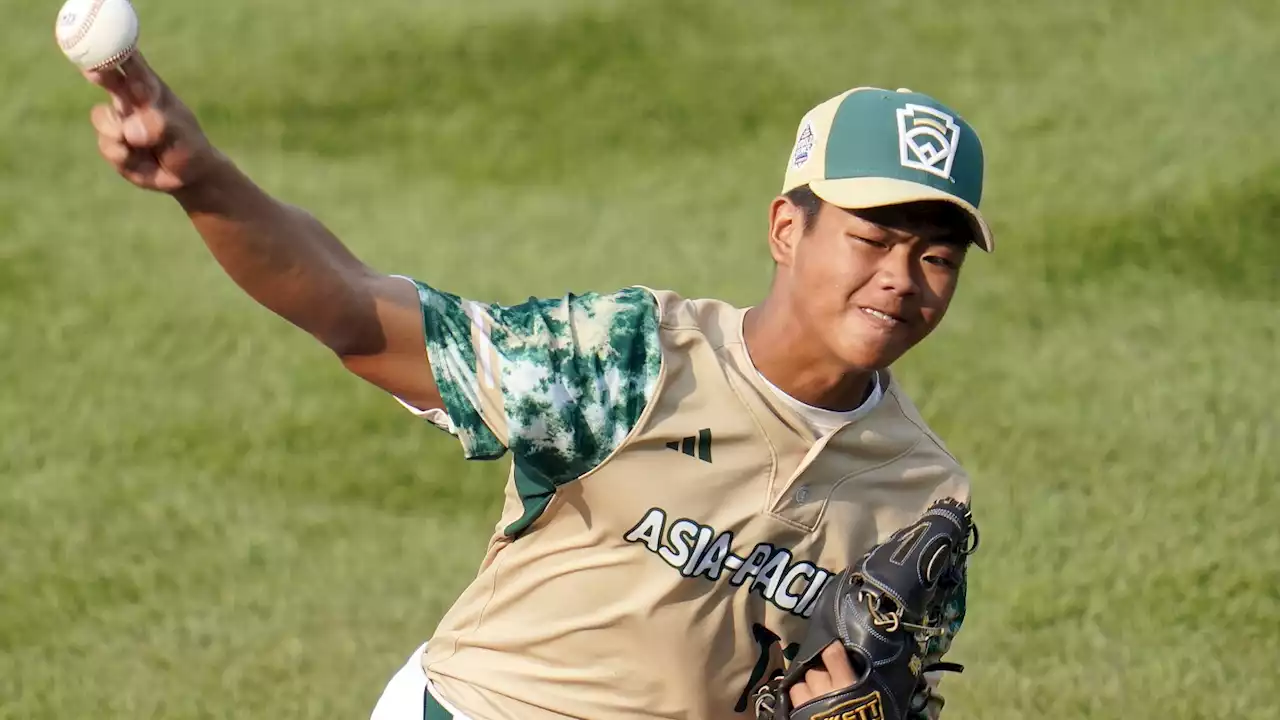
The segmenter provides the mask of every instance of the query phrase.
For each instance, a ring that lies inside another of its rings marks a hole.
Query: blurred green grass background
[[[1194,0],[778,2],[552,0],[172,3],[137,0],[148,59],[198,112],[211,136],[274,194],[312,210],[369,263],[478,298],[504,301],[639,283],[748,304],[761,299],[769,274],[764,222],[801,112],[855,84],[913,88],[942,97],[981,130],[989,156],[986,208],[1000,238],[996,255],[972,257],[948,321],[898,369],[928,419],[973,473],[985,544],[973,576],[971,615],[952,653],[968,670],[946,680],[947,718],[1275,718],[1280,654],[1280,422],[1280,147],[1269,128],[1280,113],[1280,7],[1271,0]],[[209,257],[172,201],[132,190],[98,160],[86,113],[99,96],[59,54],[51,36],[58,3],[8,1],[0,133],[0,718],[366,718],[385,682],[469,580],[497,514],[505,464],[466,464],[449,437],[415,420],[382,393],[346,375],[326,351],[241,295]]]

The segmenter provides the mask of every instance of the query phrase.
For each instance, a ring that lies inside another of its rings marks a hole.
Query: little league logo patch
[[[952,116],[930,107],[913,104],[908,104],[897,111],[901,164],[905,167],[924,171],[949,180],[961,129]]]
[[[804,166],[810,158],[814,143],[814,135],[811,123],[806,120],[798,136],[793,153],[791,163],[793,169],[798,169]]]

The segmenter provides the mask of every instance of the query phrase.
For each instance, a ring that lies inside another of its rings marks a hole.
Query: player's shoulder
[[[660,328],[668,334],[692,334],[699,335],[718,348],[738,340],[740,336],[743,308],[725,300],[707,297],[688,298],[673,290],[662,290],[637,285],[654,297],[657,303]]]
[[[534,364],[558,364],[570,357],[596,357],[603,362],[612,358],[648,367],[659,352],[657,339],[660,304],[655,296],[643,288],[631,286],[609,291],[566,292],[557,296],[533,297],[516,304],[484,303],[475,311],[466,308],[474,304],[463,300],[463,308],[469,314],[481,314],[488,320],[478,324],[490,344],[510,361],[521,360]]]
[[[927,464],[945,472],[951,473],[967,482],[968,475],[961,462],[953,453],[941,437],[928,423],[905,389],[892,372],[884,371],[888,379],[880,410],[876,415],[877,421],[894,435],[900,438],[905,447],[912,448],[906,456],[919,464]]]
[[[534,318],[548,326],[552,333],[568,333],[570,327],[598,325],[605,327],[618,324],[656,326],[660,311],[660,300],[651,291],[639,286],[629,286],[610,291],[567,292],[558,297],[530,298],[525,302],[514,306],[489,305],[491,311],[501,314],[510,321],[518,323],[525,317]]]

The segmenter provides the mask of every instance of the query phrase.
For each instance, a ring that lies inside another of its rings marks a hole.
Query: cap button
[[[898,87],[897,92],[902,93],[912,93],[915,92],[907,88],[899,88]]]

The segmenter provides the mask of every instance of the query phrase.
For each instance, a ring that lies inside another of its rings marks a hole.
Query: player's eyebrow
[[[961,209],[951,204],[938,201],[923,201],[914,203],[851,211],[854,216],[880,227],[907,233],[923,238],[928,242],[948,245],[964,249],[975,242],[974,232]]]
[[[892,226],[884,225],[864,219],[864,222],[846,228],[847,234],[874,240],[887,240],[893,238],[897,232],[901,232],[900,229]]]
[[[930,240],[930,244],[939,244],[953,247],[965,253],[970,246],[974,244],[974,237],[971,229],[967,227],[961,228],[946,228],[943,234]]]

